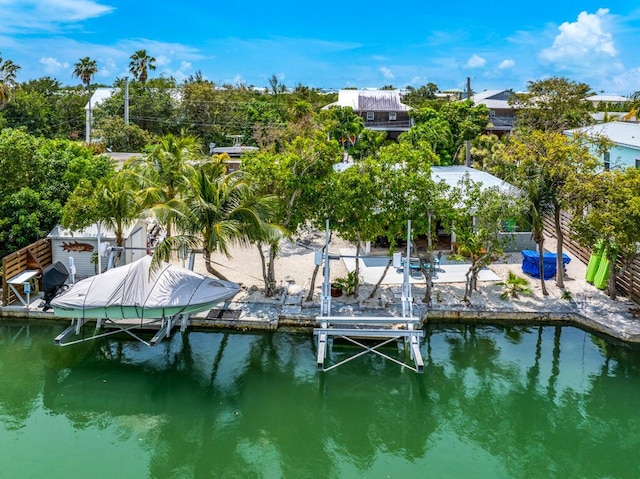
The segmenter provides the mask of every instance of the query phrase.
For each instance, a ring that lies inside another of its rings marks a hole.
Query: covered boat
[[[80,281],[52,300],[51,305],[56,316],[73,318],[71,325],[54,339],[56,345],[65,346],[124,332],[147,345],[154,346],[164,338],[169,336],[174,325],[180,324],[180,330],[185,332],[190,314],[208,310],[239,292],[240,286],[235,283],[211,278],[177,266],[163,263],[152,268],[152,256],[146,256],[130,264],[109,270],[102,274]],[[133,330],[160,328],[150,341],[146,341]],[[96,327],[92,334],[85,335],[84,324],[95,319]],[[116,330],[99,333],[102,326],[108,323]],[[70,341],[66,340],[74,333],[83,337]]]
[[[102,274],[80,281],[52,300],[51,305],[56,316],[74,318],[97,319],[159,319],[204,311],[237,294],[240,289],[238,284],[211,278],[171,264],[163,263],[154,268],[151,267],[152,257],[146,256],[130,264],[112,269]]]

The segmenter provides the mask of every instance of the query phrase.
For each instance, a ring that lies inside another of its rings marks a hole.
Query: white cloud
[[[156,65],[159,67],[165,66],[169,64],[170,63],[170,59],[167,56],[163,55],[159,55],[155,57],[156,59]]]
[[[60,72],[60,71],[68,69],[71,65],[67,62],[62,62],[52,57],[42,57],[38,62],[44,66],[45,72],[49,74],[55,74]]]
[[[98,76],[105,78],[109,78],[113,75],[117,75],[118,67],[116,61],[112,58],[108,58],[98,64]],[[119,76],[124,76],[128,74],[126,73]]]
[[[515,65],[515,61],[511,59],[505,59],[499,64],[498,68],[502,70],[503,69],[509,69],[514,67]]]
[[[41,0],[32,2],[19,2],[22,3],[33,3],[35,7],[43,13],[48,14],[50,19],[55,19],[59,21],[72,22],[79,21],[104,15],[109,13],[115,9],[111,6],[103,5],[97,2],[89,0]]]
[[[625,70],[615,75],[609,75],[605,77],[601,84],[601,86],[606,92],[624,95],[628,95],[640,90],[639,86],[640,84],[640,67]]]
[[[558,64],[578,64],[587,60],[593,60],[597,57],[616,57],[618,53],[614,45],[612,34],[605,30],[609,9],[601,8],[594,14],[590,14],[584,11],[579,14],[576,22],[564,22],[559,28],[560,33],[555,37],[552,47],[543,50],[540,54],[541,59]]]
[[[99,17],[113,12],[116,8],[91,0],[3,0],[0,4],[4,12],[10,12],[10,14],[3,14],[0,23],[0,31],[26,33],[46,31],[50,32],[59,30],[61,26],[78,23],[87,19]]]
[[[476,54],[473,54],[469,59],[465,65],[469,68],[479,68],[485,66],[486,62],[486,60],[482,57]]]
[[[381,67],[380,67],[379,71],[381,72],[386,79],[391,79],[395,78],[395,77],[392,71],[387,67],[383,67],[385,66]]]

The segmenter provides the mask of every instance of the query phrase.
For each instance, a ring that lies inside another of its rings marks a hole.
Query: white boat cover
[[[78,282],[51,301],[55,316],[82,318],[104,318],[113,319],[136,318],[163,318],[182,313],[191,313],[208,310],[220,302],[237,294],[240,288],[238,284],[211,278],[165,262],[151,270],[151,256],[146,256],[135,262],[109,270],[104,273]]]

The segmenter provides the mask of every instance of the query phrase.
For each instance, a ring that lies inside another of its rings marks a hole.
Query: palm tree
[[[519,276],[509,269],[507,279],[503,282],[496,283],[496,285],[504,287],[504,291],[500,294],[501,299],[507,299],[511,298],[518,299],[522,295],[527,295],[532,294],[532,290],[529,287],[529,283],[527,279]]]
[[[125,229],[132,224],[139,218],[142,208],[138,200],[136,193],[135,186],[132,181],[133,177],[126,169],[122,169],[113,176],[105,179],[98,183],[95,193],[95,196],[99,212],[99,220],[110,229],[114,232],[117,246],[123,246]]]
[[[547,184],[540,170],[533,164],[528,172],[526,168],[521,168],[521,181],[518,185],[523,191],[523,196],[525,201],[526,215],[531,221],[532,237],[538,247],[539,259],[539,269],[541,289],[544,296],[548,296],[544,276],[544,218],[552,214],[554,209],[548,182]]]
[[[148,70],[155,70],[156,68],[155,63],[156,59],[148,55],[145,49],[143,49],[135,52],[130,58],[129,71],[144,87],[148,77]]]
[[[84,57],[74,64],[74,69],[72,75],[75,78],[79,78],[86,87],[88,92],[88,117],[86,137],[87,143],[90,143],[91,139],[90,135],[91,113],[91,91],[90,86],[92,78],[98,71],[96,60],[92,60],[88,57]]]
[[[181,196],[189,186],[189,179],[194,171],[191,162],[198,159],[200,155],[200,148],[197,138],[193,136],[183,136],[177,137],[169,133],[163,137],[154,145],[150,149],[144,158],[134,160],[132,166],[140,182],[140,196],[143,203],[167,229],[167,237],[172,235],[172,227],[175,222],[175,211],[179,209],[178,204]]]
[[[354,144],[355,140],[365,127],[365,122],[363,118],[355,113],[351,107],[334,106],[322,112],[325,119],[326,117],[328,132],[330,137],[339,141],[344,147],[347,151],[350,144]]]
[[[9,99],[13,90],[17,85],[16,78],[17,72],[21,67],[13,62],[14,61],[8,59],[3,61],[2,57],[0,57],[0,110],[5,106]]]
[[[271,223],[275,208],[275,198],[270,195],[258,195],[254,187],[244,177],[241,171],[225,175],[222,163],[211,162],[193,170],[189,179],[189,185],[176,211],[177,223],[180,233],[165,239],[158,247],[154,255],[154,261],[168,260],[176,250],[193,249],[198,248],[202,250],[208,272],[221,279],[227,278],[214,267],[211,257],[212,253],[218,252],[230,257],[230,246],[235,244],[248,246],[261,240],[268,240],[278,228]]]

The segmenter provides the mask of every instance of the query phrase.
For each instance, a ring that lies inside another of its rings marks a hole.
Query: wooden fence
[[[617,287],[629,297],[633,302],[640,303],[640,258],[636,258],[622,278],[618,278]],[[591,254],[591,250],[582,246],[572,239],[569,224],[572,217],[564,211],[561,215],[561,226],[564,236],[564,249],[570,252],[578,258],[585,264],[587,264]],[[544,224],[546,234],[551,237],[556,238],[555,226],[553,217],[546,217]],[[622,263],[619,259],[617,262],[618,267],[622,267]]]
[[[9,290],[7,283],[8,280],[26,270],[39,270],[41,275],[45,268],[52,263],[52,252],[50,239],[42,239],[3,258],[2,261],[2,301],[4,305],[9,304],[16,299],[14,294]]]

